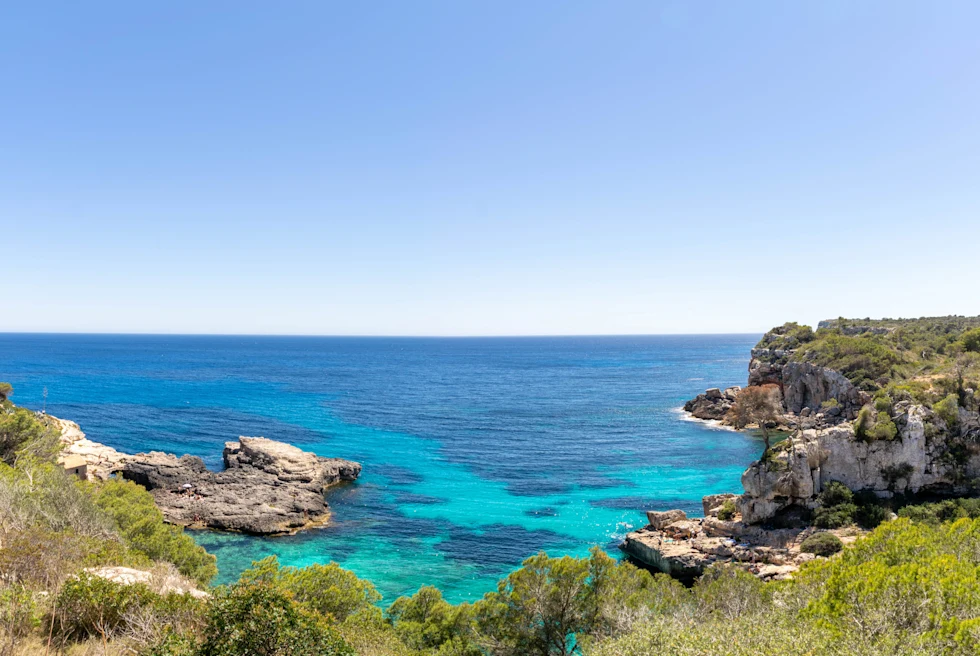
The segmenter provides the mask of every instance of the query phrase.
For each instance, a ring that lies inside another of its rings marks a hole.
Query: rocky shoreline
[[[718,519],[718,496],[704,497],[703,519],[689,519],[682,511],[648,512],[649,525],[627,535],[621,549],[644,565],[683,579],[695,578],[714,563],[737,562],[762,578],[785,578],[813,556],[800,552],[800,543],[816,530],[805,519],[820,506],[820,494],[831,481],[878,498],[917,494],[966,495],[980,490],[980,410],[973,390],[968,388],[953,420],[910,398],[890,401],[876,408],[871,394],[854,386],[841,372],[793,357],[801,345],[792,334],[800,327],[788,324],[768,332],[751,352],[747,387],[711,388],[686,403],[683,409],[694,418],[737,427],[739,395],[768,385],[781,407],[767,428],[787,431],[787,437],[758,460],[751,463],[741,477],[742,493],[725,495],[729,502],[725,520]],[[879,422],[887,420],[888,432],[881,438],[858,434],[858,417],[873,410]],[[841,334],[882,334],[883,327],[847,326]],[[846,532],[861,530],[833,531],[843,541],[855,539]],[[820,324],[822,328],[834,327],[834,322]],[[789,525],[798,528],[774,528]]]
[[[704,498],[705,518],[689,518],[680,510],[647,513],[648,525],[627,535],[620,548],[634,561],[688,583],[701,576],[711,566],[717,563],[735,563],[764,580],[783,580],[791,577],[801,565],[815,558],[813,554],[801,552],[801,545],[807,538],[820,530],[809,527],[771,529],[750,525],[740,521],[728,521],[717,518],[717,507],[713,511],[707,507],[709,502],[719,496],[736,496],[732,495],[715,495]],[[831,531],[844,543],[853,542],[861,532],[855,529]]]
[[[289,534],[328,523],[331,513],[323,493],[331,486],[356,480],[361,471],[361,464],[352,461],[321,457],[288,444],[260,437],[241,437],[238,442],[226,442],[223,454],[225,469],[219,472],[209,471],[200,457],[185,455],[180,457],[162,452],[126,454],[88,439],[74,422],[52,418],[61,428],[64,446],[62,461],[74,455],[83,458],[87,465],[87,477],[105,479],[115,474],[139,484],[148,490],[167,521],[173,524],[193,528],[206,528],[262,535]]]

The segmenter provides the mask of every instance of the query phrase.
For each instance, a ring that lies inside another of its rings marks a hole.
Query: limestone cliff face
[[[980,488],[980,415],[973,395],[951,427],[926,407],[905,400],[895,404],[888,413],[898,432],[894,439],[867,440],[856,437],[853,422],[872,399],[840,372],[793,357],[814,336],[797,324],[786,324],[767,333],[752,351],[748,375],[748,386],[775,384],[781,389],[785,415],[779,423],[793,429],[793,437],[775,448],[769,459],[752,463],[741,478],[744,491],[737,504],[744,523],[762,523],[789,506],[816,507],[816,497],[829,481],[839,481],[853,490],[871,490],[880,495],[926,492],[963,493]],[[735,402],[739,387],[724,391],[709,390],[684,406],[694,417],[726,420],[726,414]],[[847,325],[841,330],[845,335],[886,334],[890,329],[877,326]],[[821,327],[833,328],[838,322],[821,322]]]
[[[967,493],[980,475],[980,446],[971,449],[969,441],[963,441],[962,427],[980,421],[976,413],[963,411],[958,430],[953,430],[927,408],[909,403],[896,404],[895,422],[901,429],[894,440],[863,441],[856,436],[852,423],[841,423],[835,426],[804,430],[778,447],[767,461],[754,461],[742,476],[744,493],[736,503],[745,523],[756,523],[765,521],[789,506],[815,507],[817,494],[831,481],[839,481],[853,490],[872,490],[881,497],[901,493],[935,492],[940,493]]]
[[[782,387],[784,404],[788,412],[798,414],[807,409],[814,412],[820,410],[825,402],[835,399],[839,405],[834,415],[849,420],[854,420],[861,407],[870,401],[869,395],[857,389],[845,376],[834,370],[804,362],[789,362],[781,368],[779,377],[775,382]]]

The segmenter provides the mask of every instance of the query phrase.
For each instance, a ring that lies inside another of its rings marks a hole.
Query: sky
[[[977,237],[980,226],[980,2],[772,2],[380,1],[367,3],[168,0],[52,3],[39,0],[0,7],[0,264],[5,272],[0,299],[0,331],[414,335],[628,334],[760,332],[790,319],[811,324],[825,318],[979,314]]]

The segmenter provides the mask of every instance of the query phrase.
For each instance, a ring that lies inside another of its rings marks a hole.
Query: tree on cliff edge
[[[748,387],[740,391],[730,412],[731,421],[736,428],[740,429],[750,424],[757,424],[762,433],[765,445],[763,457],[767,456],[771,448],[769,428],[778,423],[783,413],[782,396],[778,385],[772,384],[764,385]]]

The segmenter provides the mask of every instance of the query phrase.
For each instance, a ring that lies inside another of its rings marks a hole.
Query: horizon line
[[[575,333],[553,334],[540,333],[522,334],[441,334],[361,334],[265,333],[217,333],[145,332],[120,332],[98,331],[92,332],[70,331],[8,331],[0,330],[0,336],[21,335],[69,336],[170,337],[272,337],[317,338],[410,339],[479,339],[595,337],[718,336],[764,335],[765,331],[749,332],[706,332],[688,333],[678,332],[656,333]]]

